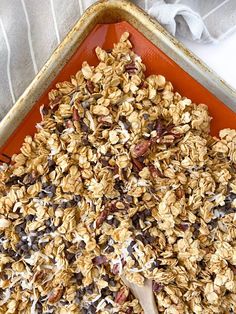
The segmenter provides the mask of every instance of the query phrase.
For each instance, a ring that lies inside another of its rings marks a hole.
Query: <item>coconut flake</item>
[[[4,297],[3,300],[0,301],[0,306],[4,305],[9,299],[11,295],[10,289],[6,289],[3,293]]]
[[[31,308],[31,312],[29,313],[33,314],[37,314],[36,307],[36,305],[38,301],[38,299],[34,299],[34,301],[32,303]]]
[[[107,300],[103,299],[98,303],[97,307],[97,311],[104,309],[104,308],[106,305],[106,301]]]

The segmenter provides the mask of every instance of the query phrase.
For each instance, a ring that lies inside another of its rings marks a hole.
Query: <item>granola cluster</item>
[[[124,314],[143,313],[139,303],[122,281],[121,274],[138,285],[143,285],[145,278],[153,279],[153,288],[159,313],[172,314],[197,313],[236,313],[236,303],[236,130],[224,129],[217,139],[210,135],[210,119],[206,105],[194,103],[173,90],[172,84],[161,75],[144,76],[145,67],[140,58],[132,51],[128,33],[124,33],[119,41],[110,52],[95,48],[99,63],[96,67],[84,62],[81,70],[71,77],[71,81],[59,83],[49,94],[49,105],[41,108],[42,121],[37,124],[37,131],[34,137],[27,136],[21,148],[21,152],[13,156],[11,165],[2,164],[0,174],[0,314],[16,313],[101,314],[117,313]]]

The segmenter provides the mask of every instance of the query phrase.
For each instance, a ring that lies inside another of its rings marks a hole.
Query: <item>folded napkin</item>
[[[0,120],[3,118],[31,81],[57,46],[62,40],[87,7],[96,1],[90,0],[16,0],[12,1],[6,0],[0,0],[0,116]],[[236,0],[178,0],[134,0],[133,2],[145,9],[150,14],[156,18],[173,35],[185,37],[203,42],[210,42],[220,40],[236,29]]]

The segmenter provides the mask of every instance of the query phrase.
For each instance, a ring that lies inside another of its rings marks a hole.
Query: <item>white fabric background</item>
[[[235,56],[236,48],[236,32],[235,32],[229,36],[221,41],[217,43],[201,44],[185,39],[180,39],[184,44],[198,56],[210,67],[219,75],[230,85],[236,90],[236,60]]]
[[[57,46],[62,40],[83,12],[94,0],[0,0],[0,120],[1,120],[31,81]],[[190,39],[200,42],[215,42],[214,47],[208,45],[207,48],[201,49],[199,44],[195,45],[187,43],[190,47],[201,55],[201,51],[209,51],[215,56],[217,48],[222,47],[221,43],[224,37],[231,34],[236,28],[236,0],[132,0],[142,7],[152,15],[158,19],[170,32],[178,37],[182,40]],[[216,59],[219,65],[224,63],[222,60]],[[215,59],[211,56],[209,56],[209,62]],[[225,58],[229,59],[226,53]],[[235,58],[231,58],[233,63]],[[233,64],[229,67],[233,68]]]

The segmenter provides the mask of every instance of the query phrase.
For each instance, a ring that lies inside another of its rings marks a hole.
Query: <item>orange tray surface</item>
[[[135,52],[140,55],[147,68],[146,75],[153,74],[163,74],[167,79],[173,83],[175,89],[182,95],[191,99],[196,103],[204,103],[208,105],[210,114],[213,118],[211,125],[211,134],[216,136],[221,128],[236,128],[236,114],[232,111],[205,88],[194,79],[165,54],[147,39],[137,30],[127,22],[121,22],[112,24],[98,24],[78,48],[75,53],[47,89],[38,100],[34,106],[26,116],[21,124],[9,138],[0,150],[0,154],[5,154],[9,156],[18,152],[26,135],[33,135],[36,131],[35,124],[41,120],[39,112],[39,107],[43,104],[48,105],[48,92],[54,87],[56,83],[67,80],[81,68],[82,62],[86,60],[90,64],[95,66],[98,62],[95,53],[95,48],[99,46],[105,49],[109,49],[113,47],[113,43],[117,42],[124,31],[130,32],[130,38]]]

